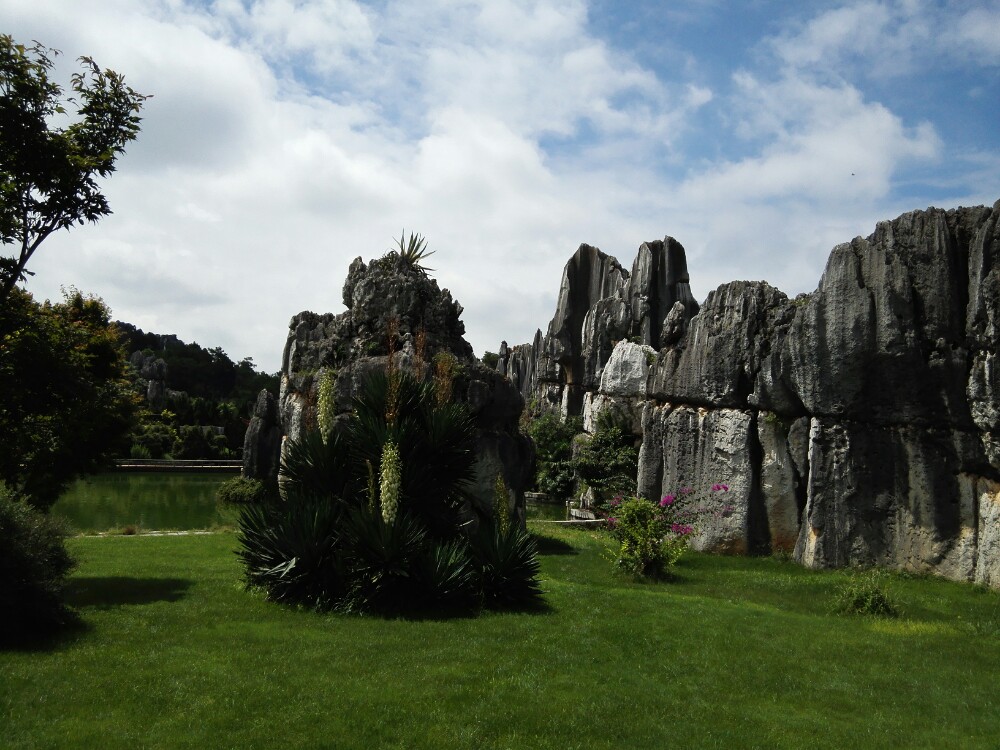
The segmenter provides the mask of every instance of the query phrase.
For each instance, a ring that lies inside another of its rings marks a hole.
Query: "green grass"
[[[70,545],[81,561],[70,594],[86,625],[83,631],[33,650],[0,652],[0,745],[11,748],[51,747],[430,748],[878,747],[925,748],[997,747],[1000,736],[1000,593],[938,580],[893,576],[888,580],[903,615],[892,620],[831,615],[835,593],[848,574],[811,572],[778,560],[686,556],[673,583],[649,585],[626,581],[604,557],[607,541],[594,531],[544,531],[542,569],[550,611],[540,614],[487,614],[474,619],[408,621],[321,615],[275,606],[242,590],[233,535],[77,538]]]

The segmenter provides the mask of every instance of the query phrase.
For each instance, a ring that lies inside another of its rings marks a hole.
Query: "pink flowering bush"
[[[679,492],[666,494],[657,502],[638,497],[616,497],[610,501],[607,518],[608,527],[619,544],[617,564],[624,571],[638,578],[665,579],[670,577],[673,565],[679,560],[695,530],[697,517],[703,510],[694,506],[694,494],[692,488],[684,487]],[[716,484],[712,488],[713,492],[728,492],[728,486]]]

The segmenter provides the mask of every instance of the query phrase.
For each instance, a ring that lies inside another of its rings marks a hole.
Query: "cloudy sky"
[[[352,258],[383,255],[404,227],[428,236],[435,278],[463,304],[467,336],[477,352],[526,341],[553,316],[561,268],[582,241],[597,246],[629,267],[641,242],[673,235],[685,246],[696,298],[731,279],[765,279],[791,295],[815,288],[832,246],[872,231],[876,222],[919,207],[991,204],[1000,197],[1000,0],[851,2],[576,0],[0,0],[1,31],[62,50],[57,77],[65,85],[82,54],[124,74],[129,85],[149,95],[141,133],[105,186],[114,215],[48,239],[29,268],[37,273],[27,285],[37,297],[57,298],[67,285],[104,297],[116,317],[157,332],[169,332],[277,371],[290,317],[300,311],[341,312],[341,286]]]

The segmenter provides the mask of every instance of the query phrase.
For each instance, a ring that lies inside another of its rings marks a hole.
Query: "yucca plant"
[[[495,524],[481,523],[477,532],[470,537],[469,544],[470,553],[477,570],[483,603],[485,607],[500,609],[538,607],[542,601],[542,592],[538,578],[540,568],[537,558],[537,545],[529,534],[516,526],[511,526],[507,532],[502,532]]]
[[[244,565],[247,587],[260,588],[271,601],[305,606],[319,610],[332,609],[345,596],[348,586],[341,531],[344,508],[343,503],[331,501],[331,497],[294,492],[281,502],[242,507],[238,523],[238,555]]]
[[[397,250],[401,259],[408,267],[413,268],[425,274],[433,270],[422,265],[421,261],[433,254],[436,251],[427,251],[427,239],[419,234],[410,233],[408,241],[406,239],[404,229],[399,240],[396,241]]]
[[[368,380],[353,402],[355,415],[348,428],[346,439],[350,447],[351,463],[362,477],[367,471],[367,465],[380,466],[385,445],[391,442],[397,446],[402,467],[399,507],[419,519],[434,538],[450,539],[457,534],[463,505],[470,501],[469,489],[474,475],[476,433],[466,408],[456,404],[437,405],[432,385],[419,381],[406,371],[391,374],[377,373]],[[393,421],[386,417],[391,396],[395,402]]]
[[[413,576],[414,567],[428,545],[426,530],[414,517],[401,513],[391,524],[385,521],[380,512],[361,507],[346,514],[342,521],[343,553],[349,568],[349,582],[342,608],[349,611],[366,611],[389,614],[411,610],[419,599]]]
[[[434,385],[419,381],[409,372],[395,370],[370,377],[354,400],[352,418],[325,438],[318,430],[289,443],[281,465],[282,499],[242,509],[239,521],[240,556],[248,585],[262,588],[271,600],[326,610],[333,609],[389,615],[432,611],[465,612],[477,609],[485,602],[493,608],[530,606],[540,599],[534,543],[508,519],[501,534],[493,517],[484,518],[479,534],[470,539],[463,524],[463,508],[474,507],[469,493],[475,465],[475,429],[465,407],[439,401]]]
[[[279,473],[279,485],[284,495],[334,496],[344,500],[353,497],[358,485],[356,473],[350,465],[348,451],[341,436],[335,432],[326,437],[320,430],[306,432],[299,439],[288,442],[282,457]]]
[[[453,612],[470,611],[479,607],[482,599],[480,590],[478,572],[471,556],[468,544],[464,539],[456,539],[430,545],[416,560],[412,571],[416,590],[421,600],[416,603],[420,609]]]

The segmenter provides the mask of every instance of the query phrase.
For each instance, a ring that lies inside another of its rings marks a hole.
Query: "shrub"
[[[536,607],[542,602],[542,592],[538,581],[539,565],[537,559],[537,545],[529,534],[516,526],[511,526],[505,533],[496,525],[483,523],[469,541],[469,549],[477,571],[478,583],[484,607],[498,609]]]
[[[540,416],[530,422],[527,430],[535,445],[537,458],[535,483],[538,490],[557,498],[567,498],[573,495],[574,471],[572,460],[572,443],[575,436],[582,431],[582,420],[578,417],[572,417],[563,422],[559,415],[550,412]]]
[[[151,459],[152,457],[150,450],[147,446],[139,444],[132,444],[129,454],[131,459]]]
[[[217,500],[222,503],[239,505],[264,502],[268,497],[268,490],[264,482],[255,479],[240,477],[234,477],[220,484],[216,492]]]
[[[261,588],[271,600],[319,609],[377,613],[387,615],[432,611],[476,610],[486,598],[492,606],[530,602],[539,597],[534,545],[508,518],[509,533],[499,534],[492,519],[485,519],[474,544],[466,536],[467,485],[474,465],[474,431],[464,407],[439,402],[440,389],[399,371],[371,379],[355,400],[352,417],[326,440],[315,431],[288,445],[280,473],[284,502],[243,506],[238,522],[240,551],[248,586]],[[506,489],[498,478],[496,491],[506,499]]]
[[[305,606],[321,610],[332,608],[347,593],[342,552],[339,548],[342,507],[314,495],[294,493],[281,503],[242,506],[238,523],[238,555],[244,565],[245,577],[248,586],[262,589],[271,601]]]
[[[888,576],[886,571],[875,568],[854,572],[848,580],[838,588],[835,595],[834,610],[840,614],[853,614],[880,617],[896,617],[899,613],[898,606],[887,588]]]
[[[673,566],[681,557],[694,530],[693,524],[696,512],[690,508],[693,496],[689,489],[676,494],[667,494],[657,503],[638,497],[623,499],[619,497],[612,499],[608,525],[619,545],[617,564],[622,570],[638,578],[664,579],[669,577]]]
[[[621,426],[606,420],[599,424],[594,434],[588,438],[581,440],[572,462],[576,476],[588,487],[594,491],[599,501],[604,500],[616,495],[626,495],[635,492],[638,463],[638,452],[634,445],[632,435],[625,432]]]
[[[6,642],[45,632],[72,622],[74,618],[72,611],[64,603],[62,597],[67,575],[75,565],[64,544],[65,531],[52,519],[12,496],[5,486],[0,485],[0,613],[0,641]]]

